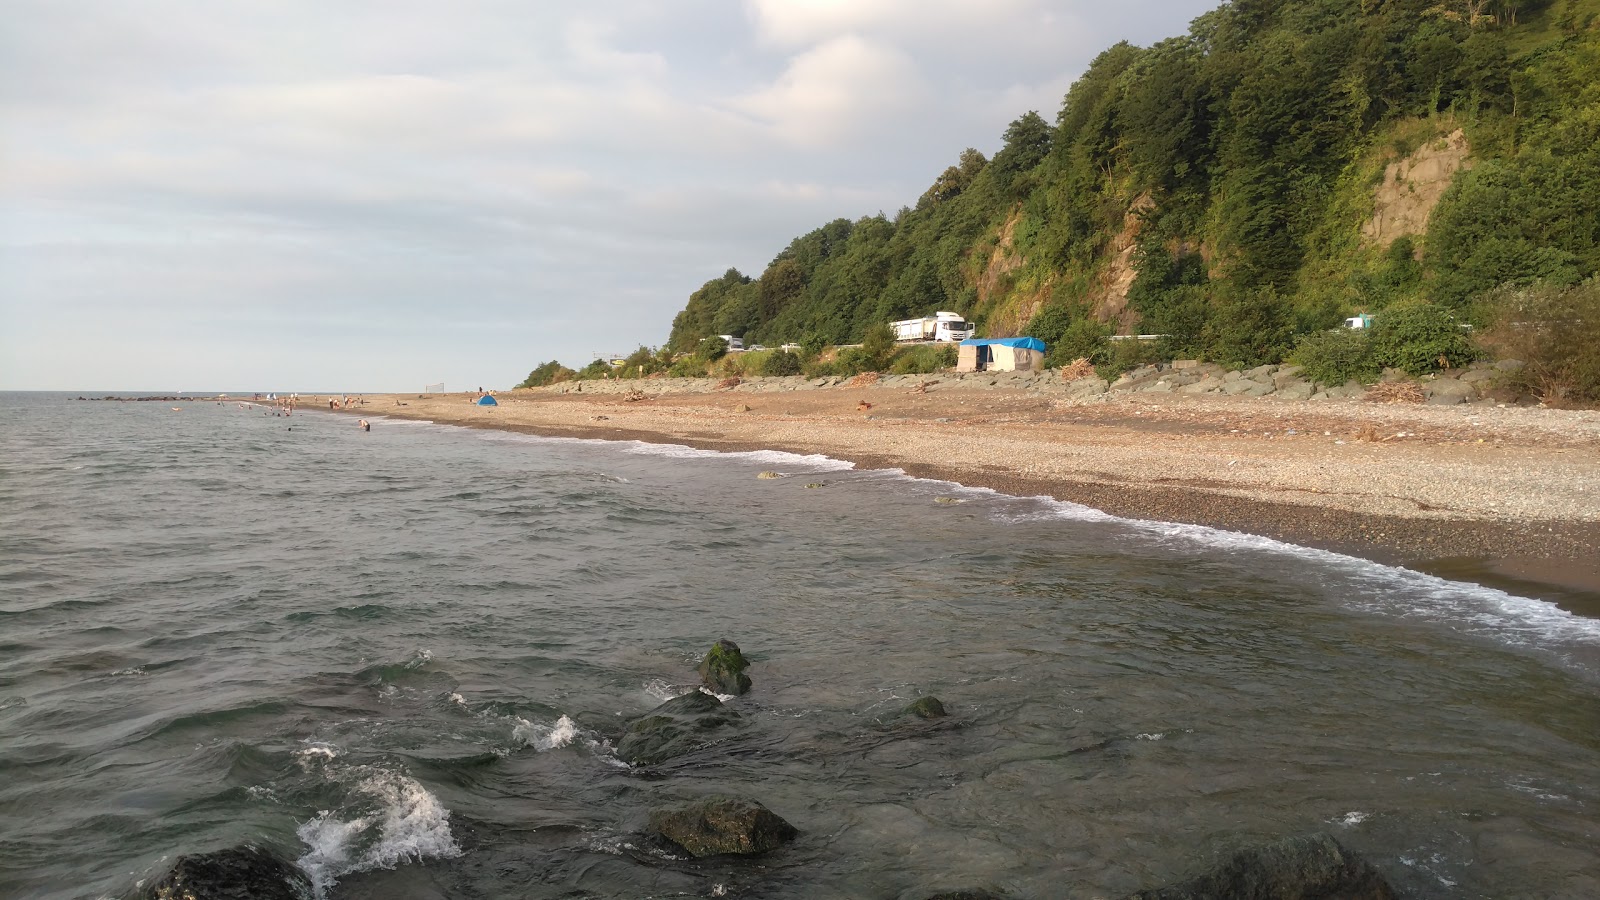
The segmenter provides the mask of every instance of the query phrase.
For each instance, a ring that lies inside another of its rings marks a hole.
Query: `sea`
[[[368,416],[372,429],[313,407],[286,417],[245,401],[80,402],[74,394],[0,394],[0,897],[132,898],[183,856],[253,842],[303,868],[319,898],[923,898],[942,890],[983,888],[1012,898],[1113,897],[1179,880],[1244,846],[1323,831],[1367,858],[1407,897],[1600,897],[1600,622],[1541,599],[1239,533],[1122,518],[1046,498],[1009,496],[811,455],[709,452],[670,445],[553,438]],[[727,700],[746,726],[702,749],[655,767],[630,767],[613,752],[625,723],[698,686],[696,662],[717,639],[734,640],[751,660],[752,691]],[[800,830],[793,844],[761,857],[690,859],[644,837],[649,810],[716,792],[756,799]],[[937,695],[950,715],[926,721],[899,715],[914,698]]]

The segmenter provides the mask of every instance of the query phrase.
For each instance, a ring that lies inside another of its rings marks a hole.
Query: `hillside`
[[[1031,111],[1013,121],[992,160],[968,148],[914,202],[894,215],[835,220],[790,242],[755,279],[732,269],[695,291],[674,321],[668,347],[689,351],[705,336],[727,332],[758,343],[859,341],[875,323],[946,309],[966,314],[986,337],[1029,333],[1053,344],[1056,359],[1106,352],[1105,333],[1167,334],[1157,352],[1241,364],[1279,361],[1302,335],[1327,329],[1355,311],[1379,311],[1401,301],[1426,301],[1470,320],[1483,317],[1477,299],[1500,284],[1576,284],[1600,272],[1600,0],[1240,0],[1197,17],[1186,34],[1143,49],[1122,42],[1102,52],[1069,90],[1053,124]],[[1132,365],[1139,341],[1116,346]]]

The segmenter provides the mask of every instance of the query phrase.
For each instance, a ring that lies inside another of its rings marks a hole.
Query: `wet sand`
[[[580,394],[551,389],[501,392],[498,407],[476,407],[467,395],[368,395],[366,406],[344,412],[369,419],[381,415],[557,436],[670,443],[717,450],[773,449],[849,460],[864,468],[900,468],[908,474],[1079,503],[1121,516],[1213,526],[1328,549],[1551,600],[1576,613],[1600,617],[1600,412],[1470,406],[1447,407],[1346,401],[1312,402],[1182,395],[1113,394],[1088,402],[1067,401],[1036,390],[933,386],[917,390],[872,386],[795,391],[672,393],[666,383],[643,381]]]

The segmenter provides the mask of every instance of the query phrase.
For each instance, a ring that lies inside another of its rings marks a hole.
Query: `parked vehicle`
[[[972,336],[975,329],[958,314],[950,312],[939,311],[932,316],[890,323],[897,342],[924,342],[928,341],[959,342]]]
[[[742,351],[745,349],[742,338],[731,335],[726,334],[722,335],[717,335],[726,343],[728,351]]]
[[[1360,330],[1371,329],[1374,319],[1372,315],[1363,313],[1346,319],[1344,323],[1346,328],[1351,329]]]

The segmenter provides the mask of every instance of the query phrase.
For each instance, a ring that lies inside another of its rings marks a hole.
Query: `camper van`
[[[743,351],[745,348],[742,339],[731,335],[726,334],[717,336],[726,343],[728,351]]]
[[[1363,313],[1345,320],[1345,326],[1347,329],[1362,330],[1372,328],[1374,316]]]
[[[896,342],[924,342],[928,341],[951,342],[959,342],[970,337],[975,329],[957,313],[940,311],[929,317],[899,321],[891,323]]]

